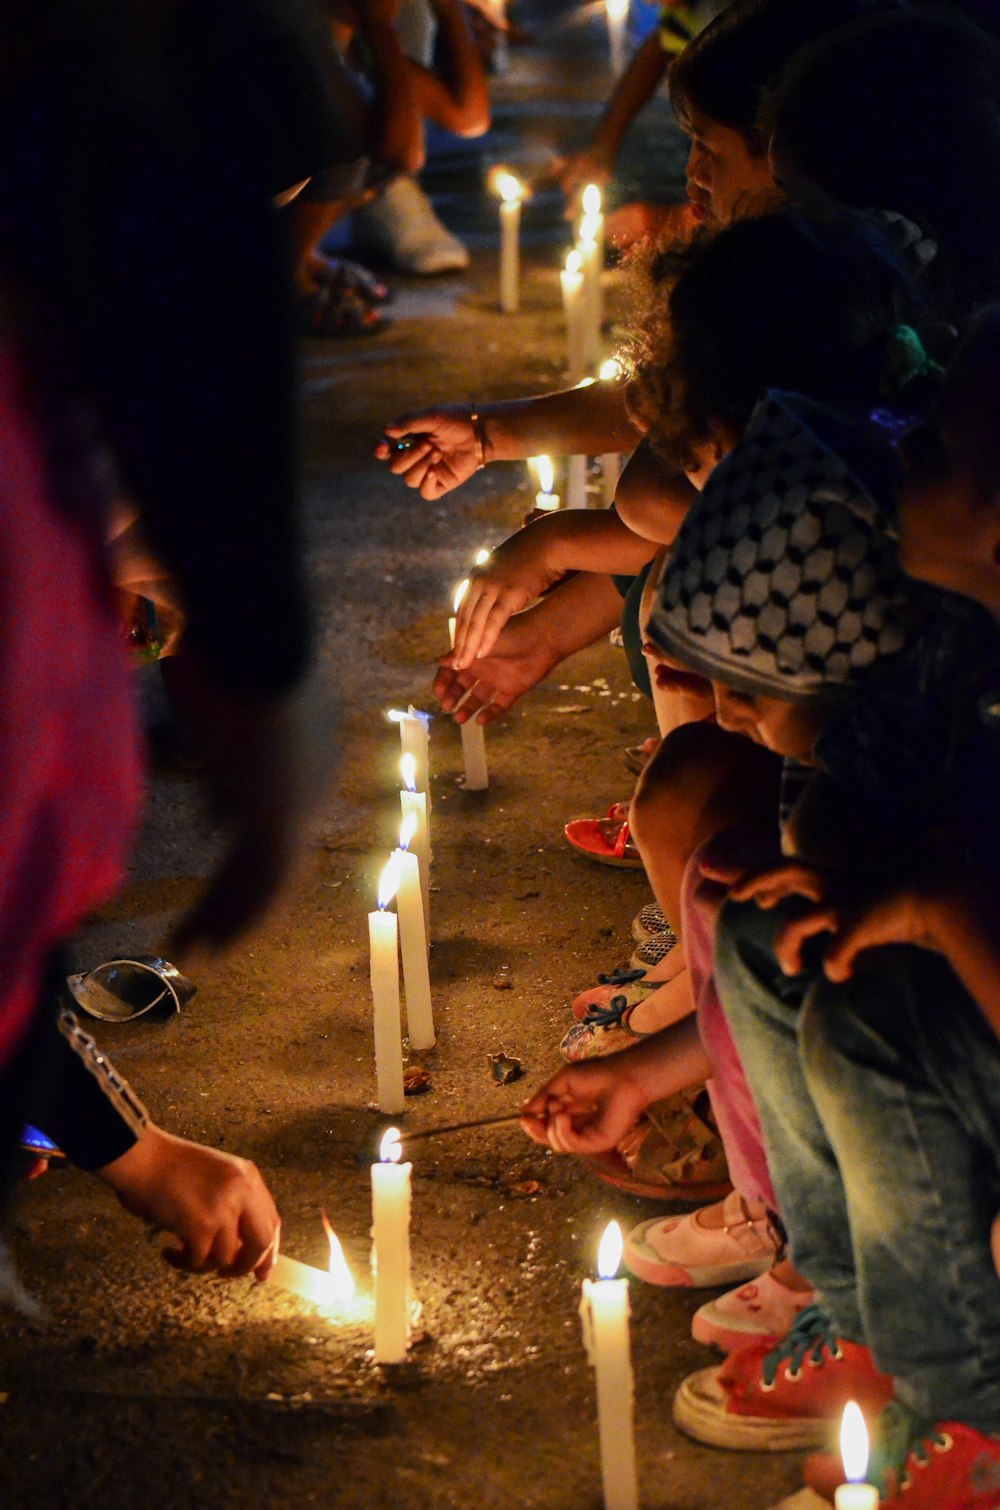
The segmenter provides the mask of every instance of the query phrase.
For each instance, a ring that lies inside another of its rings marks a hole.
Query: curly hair
[[[649,254],[638,273],[645,286],[645,306],[632,344],[636,375],[630,401],[656,452],[673,467],[691,468],[699,448],[712,439],[721,424],[737,435],[744,430],[758,401],[771,389],[790,390],[824,402],[847,413],[864,413],[882,401],[888,339],[902,322],[924,332],[930,325],[929,314],[872,219],[849,212],[820,220],[788,207],[736,222],[715,234],[703,230],[690,242],[665,246]]]

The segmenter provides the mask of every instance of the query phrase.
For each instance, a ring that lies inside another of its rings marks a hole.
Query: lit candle
[[[868,1436],[862,1412],[856,1402],[850,1400],[844,1408],[841,1426],[840,1443],[846,1483],[835,1490],[835,1510],[879,1510],[879,1496],[877,1488],[864,1482],[868,1465]]]
[[[426,794],[428,813],[432,806],[429,781],[429,729],[430,715],[420,711],[410,705],[405,713],[398,710],[391,710],[386,717],[399,725],[402,755],[412,754],[415,764],[414,777],[415,789]]]
[[[633,1378],[630,1351],[628,1281],[613,1278],[621,1261],[623,1246],[621,1232],[617,1222],[610,1222],[604,1234],[598,1256],[598,1281],[584,1280],[580,1307],[585,1347],[596,1376],[598,1422],[605,1510],[637,1510],[638,1500],[633,1423]]]
[[[389,1128],[382,1141],[379,1162],[371,1167],[373,1226],[372,1262],[375,1294],[374,1358],[379,1363],[396,1363],[404,1360],[408,1349],[411,1311],[409,1230],[411,1195],[411,1164],[398,1162],[401,1156],[400,1135],[397,1129]]]
[[[538,485],[538,490],[535,495],[535,508],[546,512],[558,510],[560,504],[559,495],[553,492],[554,472],[552,460],[548,455],[542,455],[528,460],[529,470],[535,473]]]
[[[470,791],[486,790],[489,785],[488,769],[485,744],[485,728],[478,723],[474,715],[460,726],[465,776],[465,790]],[[456,616],[469,587],[469,579],[463,579],[456,589],[453,602],[454,612]],[[454,648],[456,632],[456,617],[449,617],[449,631],[451,647]]]
[[[587,365],[595,368],[601,363],[602,349],[603,302],[602,276],[603,254],[597,238],[596,217],[585,216],[581,225],[578,249],[580,253],[584,282],[584,358]]]
[[[500,308],[505,313],[517,312],[519,306],[519,293],[520,271],[519,244],[521,206],[524,195],[523,185],[513,174],[503,171],[496,176],[495,184],[501,198],[500,209],[501,248],[500,261]]]
[[[393,857],[398,860],[399,872],[396,900],[403,967],[408,1033],[412,1049],[423,1050],[433,1047],[435,1038],[428,963],[428,950],[418,856],[409,849],[417,827],[416,815],[412,814],[401,823],[400,844]]]
[[[342,1247],[324,1213],[323,1219],[330,1246],[329,1266],[326,1271],[306,1264],[279,1253],[269,1274],[267,1282],[296,1294],[326,1310],[343,1309],[354,1297],[355,1283],[343,1253]]]
[[[401,818],[405,821],[412,815],[417,823],[410,849],[417,856],[423,900],[425,925],[429,934],[429,868],[431,857],[426,793],[416,790],[416,763],[411,753],[401,757],[400,767],[404,788],[400,793]]]
[[[383,870],[379,882],[377,911],[369,913],[370,967],[374,1017],[374,1029],[378,1106],[384,1112],[398,1115],[404,1108],[399,978],[396,914],[386,909],[395,894],[400,866],[394,854]]]
[[[568,359],[567,364],[568,380],[576,384],[585,374],[584,336],[585,332],[585,313],[582,259],[580,252],[574,248],[567,256],[565,266],[560,275],[563,302],[567,328]]]
[[[581,199],[581,207],[583,215],[579,232],[581,240],[584,236],[584,224],[588,227],[588,235],[597,242],[600,254],[600,265],[603,269],[605,254],[605,219],[602,208],[602,197],[600,189],[597,184],[590,184],[585,187]]]
[[[628,16],[629,0],[606,0],[606,9],[609,37],[611,68],[613,76],[617,77],[623,72],[625,64],[626,26]]]

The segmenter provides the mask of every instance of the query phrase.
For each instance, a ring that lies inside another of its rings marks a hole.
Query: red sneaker
[[[877,1371],[866,1347],[837,1338],[826,1315],[817,1304],[803,1309],[785,1339],[773,1350],[765,1340],[735,1350],[720,1367],[701,1370],[684,1381],[674,1398],[673,1419],[679,1428],[697,1441],[719,1447],[764,1451],[780,1451],[824,1444],[835,1429],[846,1402],[853,1398],[867,1414],[874,1416],[893,1398],[893,1380]]]
[[[873,1454],[868,1480],[880,1487],[880,1510],[976,1510],[997,1510],[1000,1505],[1000,1441],[961,1424],[948,1422],[929,1425],[918,1420],[900,1402],[892,1402],[884,1409],[875,1426]],[[843,1476],[839,1459],[832,1454],[817,1454],[806,1461],[805,1482],[832,1501]]]

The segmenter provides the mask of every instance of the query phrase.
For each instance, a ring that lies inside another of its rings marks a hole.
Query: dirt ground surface
[[[309,540],[323,660],[341,690],[338,784],[292,912],[200,983],[194,1003],[170,1023],[101,1028],[99,1039],[169,1129],[253,1157],[274,1190],[284,1219],[284,1251],[307,1262],[325,1263],[321,1208],[328,1210],[360,1286],[357,1312],[341,1323],[272,1288],[178,1277],[100,1187],[74,1171],[55,1172],[23,1189],[10,1236],[22,1271],[51,1314],[46,1326],[0,1319],[0,1505],[5,1510],[171,1510],[318,1505],[355,1510],[590,1510],[601,1502],[593,1375],[583,1352],[577,1311],[582,1277],[593,1273],[598,1235],[612,1216],[627,1229],[659,1208],[612,1191],[576,1164],[529,1144],[515,1124],[415,1145],[412,1250],[424,1328],[405,1366],[381,1370],[371,1361],[368,1167],[384,1118],[372,1109],[375,1086],[365,918],[398,824],[398,739],[383,714],[410,701],[431,710],[430,662],[445,646],[449,596],[477,550],[511,532],[530,501],[524,466],[494,466],[438,505],[423,504],[370,459],[382,420],[428,401],[525,394],[558,384],[565,349],[557,273],[568,239],[558,195],[542,189],[525,211],[524,309],[510,318],[497,314],[495,205],[481,189],[486,168],[503,160],[537,172],[548,152],[583,132],[609,86],[602,14],[552,3],[521,9],[538,31],[495,87],[495,128],[482,142],[453,144],[427,175],[444,214],[474,248],[470,274],[422,283],[400,279],[390,329],[375,340],[311,341],[304,350],[304,426]],[[402,1119],[410,1127],[509,1110],[554,1067],[572,996],[629,954],[628,921],[649,896],[642,875],[588,864],[562,842],[561,824],[629,794],[622,752],[651,729],[649,709],[633,693],[622,653],[603,643],[565,664],[488,733],[491,786],[485,795],[463,792],[458,732],[441,718],[432,723],[432,967],[438,1046],[418,1056],[432,1083]],[[670,1423],[671,1394],[685,1374],[714,1360],[688,1333],[701,1294],[631,1283],[640,1493],[646,1510],[764,1510],[799,1484],[799,1459],[711,1451],[683,1438]],[[192,778],[163,770],[151,778],[147,820],[126,890],[76,942],[78,965],[154,947],[206,877],[219,842]],[[684,149],[658,100],[631,141],[625,175],[679,193]],[[485,1056],[502,1048],[525,1062],[524,1080],[497,1085]]]

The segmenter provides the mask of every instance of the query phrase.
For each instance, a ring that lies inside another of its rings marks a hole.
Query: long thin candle
[[[380,879],[378,909],[369,914],[370,968],[373,1009],[378,1106],[386,1113],[399,1114],[404,1109],[398,951],[396,914],[386,909],[395,891],[398,867],[391,859]]]
[[[430,865],[432,857],[426,793],[416,789],[415,761],[405,755],[401,761],[401,771],[404,787],[400,794],[401,819],[405,822],[411,815],[415,817],[416,827],[410,848],[417,856],[420,870],[421,889],[423,894],[425,927],[430,938]]]
[[[475,715],[460,725],[466,791],[488,790],[489,781],[485,742],[485,727],[477,723]],[[456,616],[469,584],[469,579],[464,579],[456,590],[453,606]],[[449,617],[449,631],[451,647],[454,648],[457,624],[455,617]]]
[[[596,1281],[584,1280],[580,1308],[586,1349],[596,1376],[598,1419],[605,1510],[639,1510],[633,1422],[634,1386],[630,1352],[628,1280],[612,1278],[621,1258],[621,1232],[613,1221],[605,1232],[598,1263],[601,1278]],[[614,1246],[617,1253],[607,1253]]]
[[[400,847],[393,854],[399,865],[399,880],[396,900],[402,957],[408,1032],[412,1049],[423,1050],[433,1047],[435,1038],[426,935],[417,856]]]
[[[381,1158],[371,1169],[373,1225],[372,1261],[375,1293],[374,1357],[378,1363],[398,1363],[405,1359],[409,1341],[410,1319],[410,1264],[409,1231],[411,1196],[411,1164],[394,1162],[400,1158],[399,1135],[397,1129],[389,1129],[382,1142]]]

